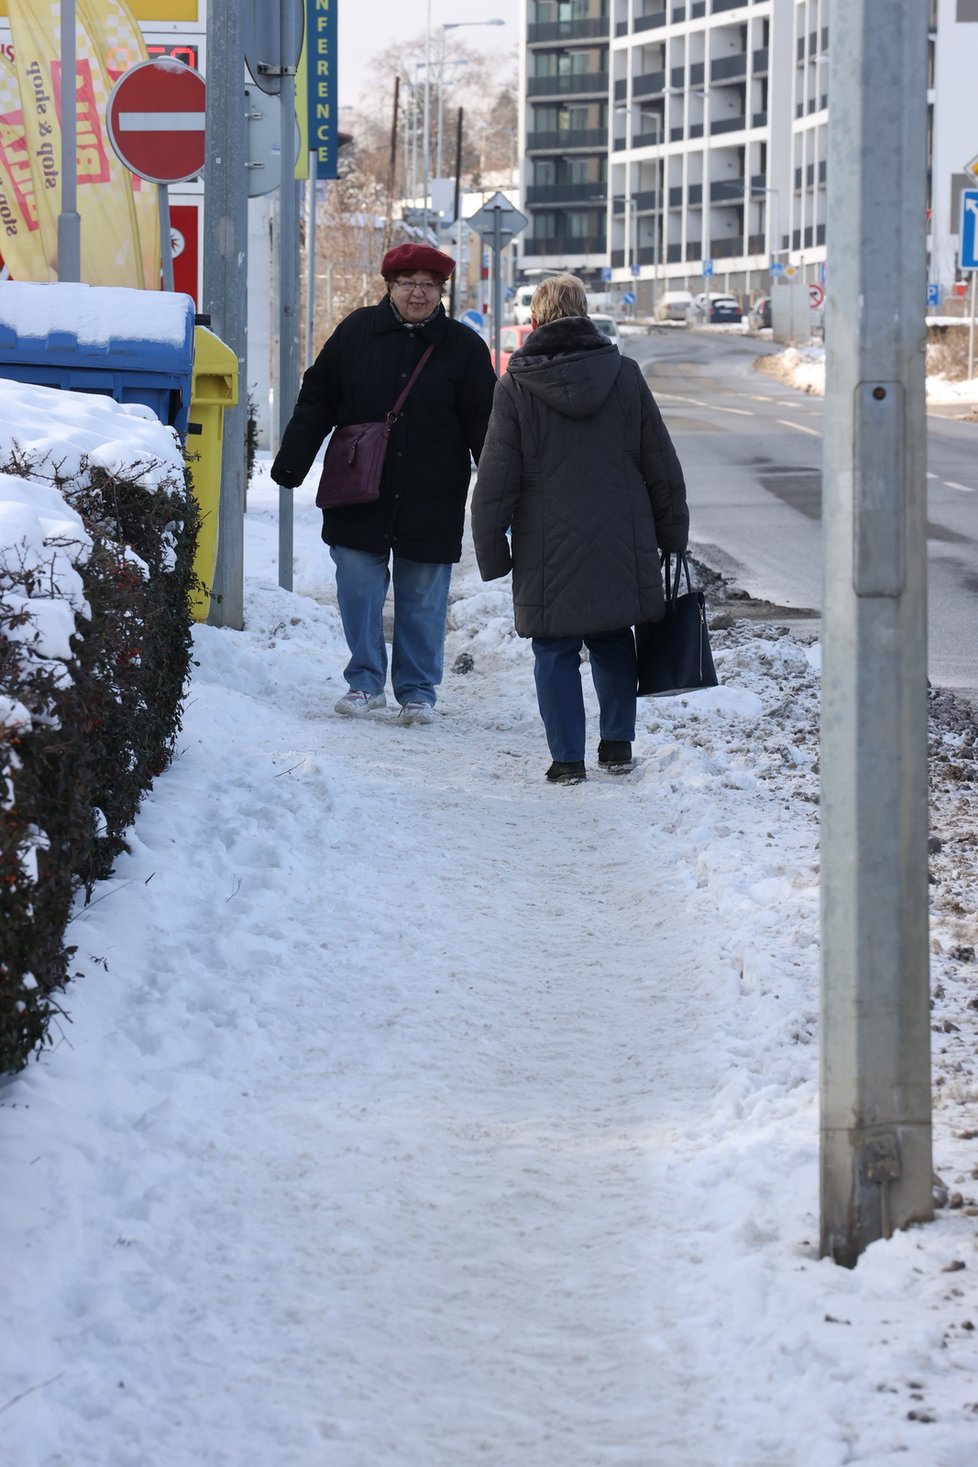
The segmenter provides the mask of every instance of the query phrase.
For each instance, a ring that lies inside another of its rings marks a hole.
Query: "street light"
[[[773,206],[770,212],[770,217],[766,220],[768,241],[767,248],[769,261],[774,260],[781,251],[780,244],[780,205],[779,198],[780,190],[775,187],[769,187],[757,185],[750,185],[750,194],[769,194],[773,196]]]
[[[631,182],[631,152],[633,144],[631,133],[631,115],[633,111],[644,117],[651,117],[654,121],[656,160],[654,198],[653,270],[653,309],[657,298],[660,253],[661,205],[663,188],[661,147],[662,143],[662,119],[656,111],[638,106],[633,107],[623,106],[615,109],[616,113],[626,114],[628,131],[626,156],[625,207],[625,248],[626,264],[630,269],[632,254],[631,246],[632,220],[634,216],[637,235],[637,218],[632,207]]]
[[[425,235],[428,229],[428,205],[430,186],[430,78],[431,60],[430,56],[431,34],[431,0],[427,0],[425,43],[425,79],[423,113],[424,188],[423,219]],[[449,23],[442,24],[443,30],[459,27],[465,25],[505,25],[504,19],[495,18],[490,20]]]

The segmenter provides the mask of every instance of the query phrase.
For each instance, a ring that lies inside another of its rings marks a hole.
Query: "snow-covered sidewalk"
[[[74,919],[75,970],[57,1048],[0,1092],[3,1270],[0,1282],[0,1464],[10,1467],[716,1467],[960,1466],[978,1458],[976,1183],[978,1096],[966,1001],[961,916],[935,920],[936,966],[957,1025],[940,1039],[936,1164],[964,1204],[871,1250],[852,1273],[817,1259],[817,645],[743,621],[714,637],[721,688],[694,697],[641,703],[635,774],[551,789],[527,645],[513,636],[508,584],[481,585],[468,556],[454,578],[447,666],[468,651],[474,670],[447,676],[434,725],[402,730],[389,712],[359,723],[332,715],[345,657],[328,560],[307,494],[296,501],[296,594],[275,586],[276,496],[265,467],[249,497],[246,632],[200,628],[181,751],[143,806],[127,856]],[[949,824],[974,815],[973,792],[949,810]]]

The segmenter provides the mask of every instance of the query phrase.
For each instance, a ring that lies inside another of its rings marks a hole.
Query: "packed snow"
[[[511,1467],[957,1467],[978,1460],[978,1081],[974,989],[976,794],[967,769],[967,727],[947,717],[935,739],[933,898],[935,1161],[949,1198],[933,1222],[872,1246],[852,1272],[818,1258],[818,624],[767,625],[725,607],[713,630],[718,689],[640,704],[636,771],[570,788],[549,787],[528,644],[513,635],[509,582],[480,583],[469,545],[453,579],[444,687],[432,726],[401,728],[392,707],[359,722],[334,716],[346,654],[311,484],[295,496],[295,591],[277,587],[277,491],[261,459],[246,521],[246,630],[199,627],[178,756],[147,798],[116,871],[72,917],[73,972],[52,1049],[0,1091],[3,1268],[0,1287],[0,1461],[10,1467],[470,1467],[479,1461]],[[84,428],[69,414],[46,431],[80,453]]]

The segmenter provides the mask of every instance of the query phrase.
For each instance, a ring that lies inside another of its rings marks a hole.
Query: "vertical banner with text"
[[[144,280],[132,190],[128,174],[109,147],[103,126],[109,86],[98,48],[86,27],[84,15],[79,9],[76,27],[77,63],[74,81],[77,135],[77,206],[81,221],[81,279],[90,284],[142,287]],[[8,0],[16,72],[20,88],[24,128],[44,257],[49,267],[57,267],[62,161],[61,138],[62,86],[60,59],[60,5],[36,0]]]
[[[0,52],[0,257],[15,280],[49,282],[56,280],[56,270],[45,256],[38,220],[30,158],[22,111],[18,81],[12,63]]]
[[[337,115],[338,111],[337,28],[337,13],[339,0],[307,0],[306,23],[306,49],[308,89],[309,147],[316,157],[316,177],[322,179],[337,178]]]
[[[132,67],[149,59],[142,33],[125,0],[76,0],[77,12],[91,36],[100,57],[110,91],[120,75]],[[142,284],[148,289],[159,290],[161,278],[161,263],[157,186],[130,174],[143,274]]]

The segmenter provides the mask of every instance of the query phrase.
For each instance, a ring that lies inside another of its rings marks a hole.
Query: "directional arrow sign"
[[[465,221],[471,229],[479,235],[486,244],[504,246],[513,238],[525,229],[528,219],[501,192],[497,192],[474,214]]]
[[[960,254],[959,265],[962,270],[978,270],[978,189],[962,191],[962,210],[960,240]]]
[[[133,66],[119,77],[108,100],[106,116],[110,141],[121,161],[138,176],[161,185],[186,181],[202,171],[205,155],[205,82],[198,72],[167,56]]]

